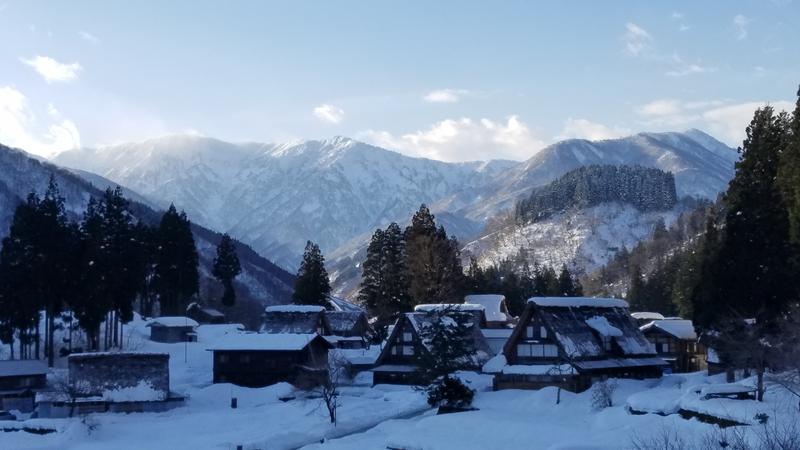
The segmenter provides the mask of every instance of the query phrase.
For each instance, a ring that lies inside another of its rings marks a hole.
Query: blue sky
[[[345,135],[411,154],[452,161],[495,158],[525,159],[541,148],[563,137],[608,138],[643,131],[674,130],[697,127],[734,146],[741,142],[743,130],[754,108],[765,101],[787,109],[800,82],[800,0],[637,2],[557,1],[539,2],[321,1],[317,2],[89,1],[54,2],[0,1],[0,141],[46,155],[78,145],[93,146],[181,133],[195,133],[227,140],[268,142]]]

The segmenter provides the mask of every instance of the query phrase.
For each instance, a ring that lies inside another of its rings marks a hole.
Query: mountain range
[[[49,178],[52,174],[58,183],[60,192],[65,199],[65,210],[71,220],[80,220],[90,197],[100,197],[104,189],[117,184],[96,175],[81,172],[77,174],[36,158],[21,150],[0,145],[0,238],[7,234],[15,208],[31,192],[43,193],[47,186]],[[242,264],[243,272],[237,280],[237,291],[242,299],[271,304],[285,303],[290,301],[294,276],[260,255],[247,245],[237,242],[237,250]],[[211,269],[216,247],[221,235],[198,224],[193,224],[193,232],[200,257],[201,297],[219,287],[211,275]],[[157,224],[163,211],[153,208],[143,197],[125,188],[124,193],[131,202],[131,210],[139,220],[151,225]]]
[[[485,223],[538,185],[542,185],[579,166],[594,164],[624,164],[658,168],[675,174],[678,195],[713,198],[727,186],[738,154],[733,150],[698,129],[679,133],[642,133],[624,138],[600,141],[566,140],[540,150],[525,162],[498,160],[483,162],[451,163],[412,157],[343,137],[273,144],[253,143],[236,144],[199,136],[170,136],[137,143],[78,149],[58,154],[51,162],[80,171],[79,175],[95,174],[136,192],[152,205],[163,209],[172,202],[186,211],[191,220],[209,228],[235,236],[286,269],[295,271],[306,240],[313,240],[335,260],[356,254],[372,231],[393,221],[406,222],[421,203],[428,203],[448,230],[463,240],[479,236]]]

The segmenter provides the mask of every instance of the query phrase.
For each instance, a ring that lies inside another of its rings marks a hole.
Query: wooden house
[[[213,353],[213,383],[229,383],[249,387],[262,387],[281,382],[288,382],[301,387],[305,387],[322,383],[327,378],[328,364],[328,350],[333,346],[317,333],[308,334],[288,333],[248,333],[228,336],[207,349]]]
[[[195,320],[188,317],[180,316],[165,316],[152,319],[145,326],[150,328],[150,339],[155,342],[169,343],[188,342],[197,342],[196,327],[200,325]]]
[[[692,372],[706,369],[705,351],[702,345],[698,342],[698,338],[691,320],[674,319],[654,320],[640,327],[644,335],[654,344],[657,354],[670,364],[672,372],[679,373]]]
[[[44,362],[37,360],[1,360],[0,365],[0,410],[18,410],[22,412],[29,412],[33,410],[35,393],[45,388],[47,383],[46,376],[48,372],[48,367]]]
[[[66,417],[75,414],[83,414],[101,412],[157,412],[164,411],[183,404],[183,397],[170,393],[169,355],[163,353],[109,352],[70,354],[68,360],[69,385],[74,392],[67,392],[63,390],[47,391],[37,394],[36,401],[39,417]]]
[[[465,304],[475,304],[480,305],[484,308],[485,322],[484,328],[490,328],[492,329],[513,327],[514,321],[507,308],[504,295],[495,294],[481,294],[479,295],[467,295],[464,300]]]
[[[276,334],[308,334],[331,335],[330,330],[324,316],[325,308],[321,306],[307,305],[276,305],[267,307],[263,316],[262,321],[261,331],[265,333]]]
[[[483,315],[482,308],[475,305],[447,304],[445,305],[421,305],[416,312],[403,314],[394,325],[377,360],[373,369],[373,384],[419,384],[423,382],[418,372],[417,361],[417,352],[429,351],[427,345],[421,338],[421,333],[435,320],[440,320],[442,315],[462,313],[470,314],[477,319],[470,322],[467,330],[474,355],[474,366],[479,367],[481,363],[490,357],[492,352],[480,331]]]
[[[222,324],[226,323],[226,319],[225,314],[218,310],[207,306],[203,306],[196,302],[193,302],[187,307],[186,312],[187,316],[192,319],[201,324]]]
[[[328,340],[338,348],[348,349],[367,348],[370,327],[365,313],[358,311],[325,311],[324,314],[327,330],[330,334],[325,336]]]
[[[530,299],[503,351],[484,366],[484,371],[495,374],[494,389],[519,388],[538,388],[555,385],[574,391],[580,391],[589,387],[593,381],[611,377],[643,378],[660,376],[666,363],[657,356],[654,346],[646,339],[629,313],[627,303],[621,300],[613,299],[555,297]]]

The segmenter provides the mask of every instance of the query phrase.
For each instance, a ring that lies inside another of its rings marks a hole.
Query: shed
[[[510,323],[512,323],[512,317],[508,312],[505,300],[505,296],[497,294],[481,294],[477,295],[469,295],[465,296],[465,304],[477,304],[483,306],[486,319],[486,328],[505,328]]]
[[[0,410],[19,410],[23,412],[29,412],[33,410],[35,392],[46,388],[46,376],[48,372],[48,367],[43,361],[35,360],[1,360],[0,365]]]
[[[199,324],[193,319],[183,316],[164,316],[150,320],[146,326],[150,328],[150,337],[152,341],[166,343],[189,342],[197,342],[197,336],[195,330]]]
[[[370,332],[370,327],[365,313],[353,311],[324,311],[324,318],[327,329],[330,334],[327,338],[339,348],[365,348]]]
[[[292,334],[314,334],[327,335],[331,334],[323,315],[325,311],[325,307],[310,305],[278,305],[267,307],[264,312],[261,331],[266,333],[277,334],[285,333]]]
[[[201,324],[222,324],[226,322],[225,314],[214,308],[206,306],[203,306],[196,302],[192,302],[186,309],[187,316],[192,319]]]
[[[248,333],[227,336],[208,348],[213,354],[213,383],[229,383],[249,387],[262,387],[280,382],[287,382],[303,387],[320,384],[326,379],[328,369],[327,362],[328,350],[332,347],[330,343],[316,333],[309,334],[289,333]]]
[[[705,348],[698,341],[698,336],[691,320],[677,319],[670,319],[666,320],[654,320],[640,327],[645,336],[653,343],[659,356],[669,363],[673,372],[680,373],[697,371],[706,369],[707,365],[705,358]]]

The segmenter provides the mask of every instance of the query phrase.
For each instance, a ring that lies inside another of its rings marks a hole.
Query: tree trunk
[[[759,367],[757,375],[757,400],[761,402],[763,401],[764,391],[764,369]]]
[[[40,359],[40,325],[38,320],[37,322],[34,334],[35,340],[34,346],[35,348],[34,353],[35,351],[35,359]]]
[[[48,352],[48,367],[54,367],[54,346],[54,326],[55,318],[52,311],[48,315],[48,337],[49,341]]]

